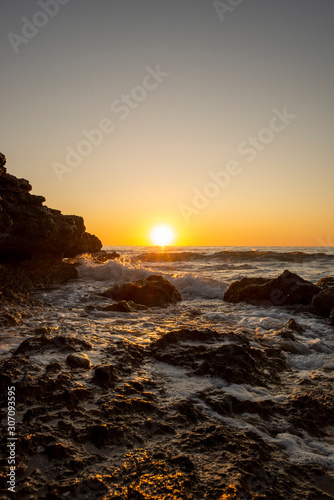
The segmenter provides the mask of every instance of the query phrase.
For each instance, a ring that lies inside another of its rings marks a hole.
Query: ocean
[[[82,351],[87,354],[94,368],[112,362],[122,373],[122,384],[138,382],[143,386],[150,381],[150,389],[142,392],[162,412],[166,411],[167,422],[170,409],[187,401],[202,419],[217,427],[223,426],[236,435],[248,433],[261,442],[279,451],[280,463],[301,467],[318,466],[327,471],[334,471],[334,437],[327,419],[317,422],[313,431],[303,419],[303,404],[299,410],[302,416],[297,424],[286,409],[311,389],[317,403],[330,396],[334,375],[334,327],[329,325],[328,319],[317,317],[301,307],[255,306],[244,303],[233,304],[222,301],[224,294],[231,283],[244,277],[278,277],[286,268],[313,283],[334,272],[334,248],[266,247],[175,247],[161,249],[156,247],[104,247],[103,250],[116,251],[121,257],[98,264],[87,255],[77,258],[79,278],[62,285],[53,285],[34,292],[33,296],[45,305],[35,308],[33,314],[22,325],[10,327],[2,332],[1,355],[5,360],[22,341],[22,337],[31,339],[32,331],[45,328],[89,343],[92,348]],[[236,339],[247,339],[248,346],[254,353],[272,349],[281,356],[287,367],[280,379],[271,374],[270,368],[263,370],[264,383],[241,377],[227,380],[209,367],[205,370],[194,368],[203,350],[227,346]],[[112,300],[98,295],[112,285],[141,279],[156,273],[168,279],[182,295],[182,301],[166,308],[155,308],[127,313],[101,311],[96,307],[110,304]],[[145,357],[143,353],[168,333],[182,330],[215,332],[214,336],[200,337],[189,333],[181,343],[187,361],[184,366],[178,350],[166,361],[165,355]],[[29,361],[36,369],[42,371],[53,362],[65,363],[66,353],[43,350],[30,352]],[[294,319],[303,329],[287,340],[278,333],[290,319]],[[103,453],[111,460],[120,460],[126,451],[118,444],[109,443]],[[73,383],[80,387],[91,387],[91,370],[74,375]],[[123,356],[117,365],[110,353],[121,352],[124,346],[131,347],[135,355]],[[132,442],[132,449],[157,446],[157,438],[150,435],[144,445]],[[222,410],[222,400],[233,402],[233,411]],[[135,426],[144,426],[141,413],[133,417]],[[104,402],[113,396],[115,388],[104,391]],[[273,482],[262,478],[263,488],[272,487]],[[311,413],[305,402],[305,419],[311,419]],[[131,427],[131,420],[128,414],[122,425]],[[322,491],[330,495],[333,482]],[[91,411],[99,405],[92,400],[89,405]],[[170,438],[163,433],[161,438],[166,444]],[[244,405],[243,410],[236,411],[237,405]],[[159,389],[153,387],[153,383],[158,384]],[[134,358],[140,357],[137,365]]]

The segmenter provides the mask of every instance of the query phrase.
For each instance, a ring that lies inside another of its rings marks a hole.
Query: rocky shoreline
[[[9,385],[15,385],[17,414],[16,485],[21,499],[59,499],[71,498],[108,499],[223,499],[331,499],[334,479],[325,465],[298,465],[288,460],[281,436],[283,419],[287,431],[301,442],[309,435],[330,446],[333,441],[333,404],[331,378],[306,380],[292,390],[291,370],[286,364],[282,351],[259,340],[256,346],[250,332],[239,336],[230,330],[223,337],[212,330],[176,330],[165,334],[145,349],[128,340],[116,341],[103,350],[103,361],[97,365],[88,360],[99,347],[97,341],[87,342],[63,329],[36,328],[1,365],[0,386],[3,395]],[[211,383],[204,391],[200,386],[194,398],[172,396],[166,379],[155,372],[156,362],[183,372],[195,383],[198,377],[221,378],[230,384],[247,383],[247,387],[261,388],[269,396],[258,401],[241,400]],[[283,335],[295,335],[298,324],[286,325]],[[270,396],[276,391],[287,394],[281,401]],[[239,426],[238,417],[248,414],[247,425]],[[35,361],[42,356],[50,360],[42,366]],[[260,419],[263,435],[255,430]],[[6,469],[6,458],[1,460],[2,471]],[[81,363],[73,360],[81,355]],[[3,450],[5,438],[0,441]]]
[[[74,312],[70,306],[58,307],[46,301],[38,301],[30,295],[36,287],[59,285],[77,276],[76,255],[89,252],[95,265],[120,256],[115,252],[102,252],[100,240],[86,232],[82,217],[64,215],[43,205],[45,199],[30,194],[31,184],[6,173],[5,158],[0,156],[0,324],[8,337],[15,332],[17,343],[0,361],[1,419],[6,423],[0,443],[1,485],[4,500],[14,498],[8,489],[7,418],[7,387],[15,387],[16,448],[15,461],[15,494],[22,500],[108,499],[119,500],[265,500],[328,500],[334,498],[334,479],[332,457],[334,434],[333,368],[329,365],[320,373],[297,375],[287,361],[287,355],[303,355],[306,349],[329,349],[324,341],[306,348],[302,340],[303,327],[292,318],[268,337],[249,328],[236,329],[226,323],[218,329],[200,327],[200,311],[192,309],[182,311],[182,296],[169,281],[157,275],[99,290],[88,305],[84,302]],[[314,285],[287,270],[276,278],[244,278],[231,284],[224,297],[227,302],[301,309],[333,323],[334,278],[328,277]],[[135,335],[122,334],[122,326],[130,320],[142,317],[147,329],[153,324],[157,331],[146,344],[138,343]],[[177,329],[171,321],[156,329],[155,312],[162,309],[183,316],[184,327]],[[116,331],[108,322],[108,315],[119,314]],[[106,315],[106,322],[97,322],[98,314]]]
[[[62,260],[65,258],[88,252],[99,252],[102,247],[102,243],[97,237],[86,232],[82,217],[71,215],[64,215],[58,210],[51,209],[44,205],[45,200],[44,196],[37,196],[30,193],[32,187],[27,179],[20,179],[6,172],[6,157],[0,153],[0,304],[18,304],[29,303],[29,293],[34,287],[54,283],[63,283],[78,276],[75,266]]]

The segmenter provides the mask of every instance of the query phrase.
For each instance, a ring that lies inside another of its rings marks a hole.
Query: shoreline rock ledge
[[[99,252],[102,247],[102,243],[97,237],[86,232],[83,218],[75,215],[64,215],[58,210],[51,209],[44,205],[45,197],[30,194],[32,187],[28,180],[18,178],[6,172],[6,157],[0,153],[0,272],[1,292],[7,291],[16,285],[20,288],[26,289],[33,284],[39,284],[65,281],[76,276],[77,272],[74,266],[63,262],[63,258],[89,252]],[[25,278],[27,282],[24,287]]]

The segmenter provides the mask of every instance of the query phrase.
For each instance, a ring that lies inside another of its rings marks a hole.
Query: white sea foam
[[[199,276],[194,275],[189,273],[183,275],[170,277],[169,279],[174,285],[181,294],[187,298],[192,297],[198,297],[214,299],[223,299],[224,294],[227,289],[228,285],[226,282],[222,282],[211,278],[203,278]]]
[[[126,260],[110,260],[104,263],[98,264],[86,258],[82,258],[80,261],[81,265],[77,267],[80,278],[97,281],[105,281],[116,282],[133,281],[141,279],[148,276],[153,273],[139,264],[132,263]]]

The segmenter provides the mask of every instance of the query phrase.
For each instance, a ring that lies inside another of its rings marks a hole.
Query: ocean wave
[[[94,262],[88,258],[84,257],[79,260],[78,272],[79,277],[86,280],[101,281],[106,281],[118,283],[130,282],[141,279],[153,274],[161,275],[170,281],[184,297],[192,297],[218,299],[222,299],[229,283],[227,283],[208,278],[198,276],[191,273],[170,273],[142,267],[139,263],[133,263],[127,260],[114,260],[99,264]]]
[[[85,257],[79,259],[80,264],[77,269],[80,278],[85,279],[100,281],[125,282],[130,282],[144,278],[153,273],[149,270],[142,267],[138,264],[132,263],[125,259],[119,259],[108,261],[104,263],[96,263],[92,260]]]
[[[209,278],[203,278],[190,273],[186,273],[181,276],[174,276],[169,279],[174,285],[183,297],[192,298],[196,297],[200,298],[217,299],[223,299],[224,294],[228,287],[228,283]]]
[[[325,259],[334,260],[334,255],[321,252],[313,253],[308,253],[300,251],[283,252],[271,251],[250,250],[244,251],[233,251],[225,250],[213,254],[209,257],[216,259],[227,261],[235,261],[262,260],[272,260],[286,262],[295,262],[312,261]]]
[[[219,260],[227,263],[231,262],[258,261],[300,262],[322,260],[334,260],[334,255],[322,252],[310,253],[299,251],[283,252],[263,250],[225,250],[213,253],[185,252],[163,252],[159,253],[155,252],[144,253],[137,256],[137,260],[143,262],[175,262],[197,260],[206,261]]]
[[[209,255],[196,252],[163,252],[159,253],[153,252],[145,253],[138,255],[136,260],[143,262],[175,262],[195,260],[204,260],[209,257]]]

